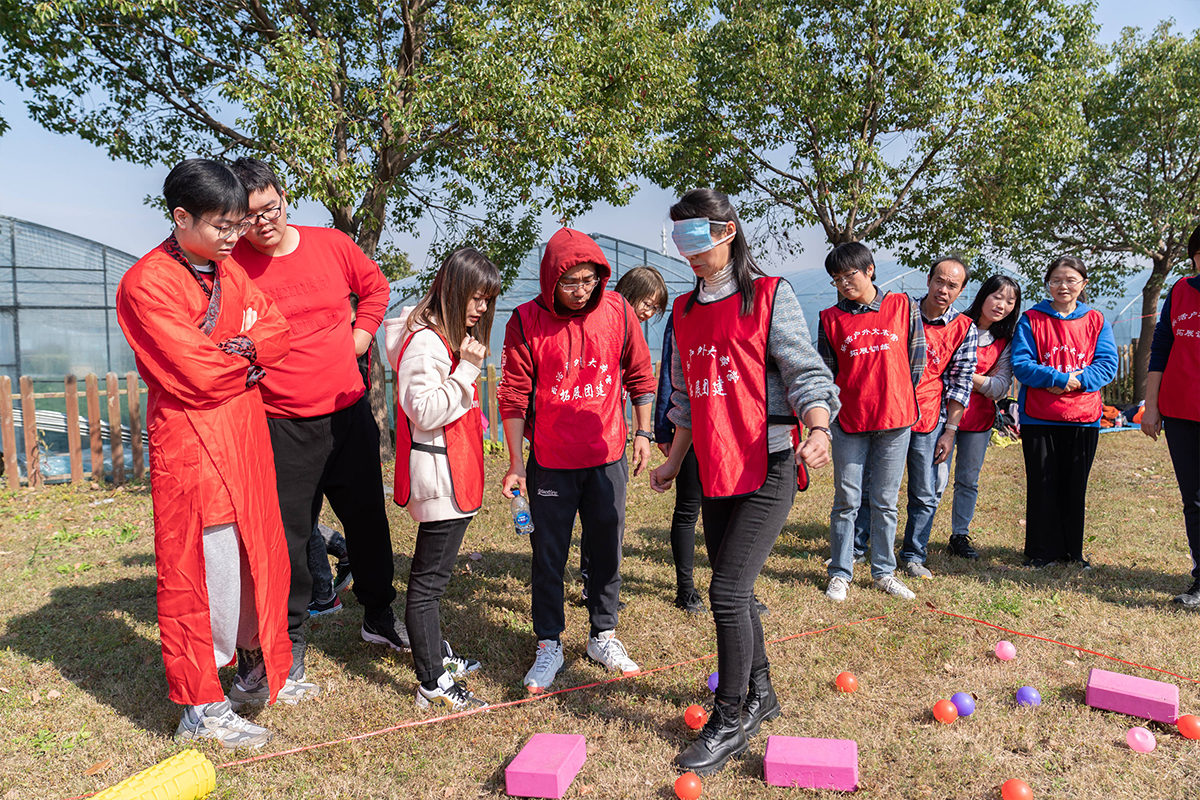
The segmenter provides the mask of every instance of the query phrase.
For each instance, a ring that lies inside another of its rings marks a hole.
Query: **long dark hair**
[[[986,298],[1004,288],[1009,288],[1014,292],[1015,302],[1014,307],[1007,316],[991,325],[988,330],[994,338],[1011,341],[1016,325],[1021,313],[1021,289],[1018,283],[1011,278],[1000,274],[996,274],[987,278],[981,286],[965,315],[978,324]]]
[[[487,308],[470,333],[487,348],[495,311],[495,299],[501,291],[502,283],[500,273],[493,263],[474,248],[464,247],[451,253],[440,268],[428,292],[413,310],[407,321],[407,327],[411,332],[423,326],[435,329],[445,337],[456,354],[469,329],[465,326],[467,303],[477,293],[482,293],[489,299]]]
[[[735,282],[741,295],[740,315],[749,315],[753,310],[754,293],[753,282],[756,276],[765,276],[764,272],[759,268],[750,253],[748,243],[739,218],[727,195],[710,188],[697,188],[686,193],[670,209],[669,216],[674,221],[701,218],[723,223],[733,221],[737,230],[731,244],[731,258],[733,265]],[[698,277],[696,288],[685,306],[684,313],[690,311],[698,296],[700,284]]]

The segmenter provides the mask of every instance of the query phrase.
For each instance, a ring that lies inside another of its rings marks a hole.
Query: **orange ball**
[[[839,673],[835,682],[837,687],[841,692],[848,693],[852,693],[858,689],[858,681],[855,675],[847,671]]]
[[[1200,739],[1200,717],[1191,714],[1179,717],[1177,721],[1177,726],[1182,736],[1188,739]]]
[[[674,785],[674,791],[679,800],[697,800],[701,797],[702,789],[701,779],[694,772],[686,772],[677,778]]]
[[[687,726],[693,730],[697,730],[703,727],[706,723],[708,719],[707,712],[699,705],[692,704],[685,710],[684,719]]]
[[[939,721],[945,724],[953,723],[959,716],[956,706],[949,700],[943,699],[936,702],[933,707],[933,716]]]
[[[1001,785],[1001,793],[1003,800],[1032,800],[1033,796],[1032,790],[1028,784],[1022,780],[1018,779],[1010,779]]]

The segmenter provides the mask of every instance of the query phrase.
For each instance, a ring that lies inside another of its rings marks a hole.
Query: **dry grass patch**
[[[1171,607],[1168,598],[1186,587],[1189,564],[1174,478],[1164,445],[1125,433],[1102,436],[1089,498],[1087,554],[1096,570],[1055,567],[1037,573],[1021,569],[1025,477],[1019,448],[992,449],[985,470],[974,534],[984,559],[971,564],[945,556],[950,501],[935,523],[930,564],[936,579],[914,586],[919,603],[898,602],[872,589],[863,573],[841,607],[823,599],[831,472],[818,472],[812,490],[801,495],[756,590],[772,611],[764,620],[768,639],[883,617],[768,647],[785,716],[763,728],[767,734],[851,738],[859,741],[863,798],[997,798],[1001,781],[1021,776],[1038,796],[1104,800],[1195,799],[1200,781],[1200,745],[1153,724],[1160,746],[1149,756],[1131,752],[1123,739],[1133,720],[1083,706],[1083,684],[1092,666],[1163,678],[1058,646],[1015,637],[1019,657],[1006,665],[989,656],[999,632],[933,613],[923,603],[1198,678],[1197,615]],[[0,797],[62,798],[96,791],[172,754],[179,710],[167,700],[156,626],[150,501],[145,489],[79,491],[58,487],[42,493],[0,494],[0,716]],[[411,798],[502,797],[504,767],[533,732],[581,733],[588,738],[589,759],[567,796],[597,798],[669,798],[675,774],[670,760],[694,735],[681,722],[684,707],[710,698],[704,683],[716,659],[445,723],[426,725],[219,771],[216,797]],[[456,648],[485,662],[470,688],[492,703],[519,699],[535,644],[529,620],[529,544],[513,533],[506,505],[493,493],[469,532],[443,605],[444,632]],[[360,641],[361,610],[348,592],[343,613],[311,624],[309,673],[327,692],[312,704],[261,710],[255,719],[275,731],[271,752],[334,740],[427,717],[414,707],[412,662]],[[634,658],[646,669],[700,657],[716,651],[710,618],[689,618],[671,605],[675,589],[668,534],[672,496],[656,496],[643,475],[630,485],[621,635]],[[705,797],[780,798],[819,795],[764,786],[760,761],[767,736],[758,736],[745,759],[704,782]],[[574,581],[568,588],[567,665],[556,686],[584,684],[609,677],[583,656],[588,623]],[[946,727],[931,720],[931,704],[959,690],[979,696],[977,713]],[[390,508],[399,589],[403,590],[416,528],[400,508]],[[1024,683],[1041,690],[1043,706],[1018,710],[1012,695]],[[843,669],[857,674],[861,689],[851,696],[834,692],[832,678]],[[1194,683],[1179,680],[1184,710],[1200,711],[1200,693]],[[698,585],[707,590],[708,565],[702,544],[696,555]],[[497,486],[504,462],[489,460],[489,486]],[[574,552],[568,570],[577,579],[578,557]],[[208,748],[217,763],[234,758]]]

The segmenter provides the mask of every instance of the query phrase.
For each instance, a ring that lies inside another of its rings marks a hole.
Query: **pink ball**
[[[1009,661],[1016,657],[1016,648],[1012,643],[1006,640],[1000,640],[995,646],[994,651],[997,658],[1003,661]]]
[[[1127,733],[1127,742],[1130,748],[1135,751],[1141,753],[1148,753],[1152,751],[1156,748],[1156,740],[1152,732],[1145,728],[1138,726],[1130,729]]]

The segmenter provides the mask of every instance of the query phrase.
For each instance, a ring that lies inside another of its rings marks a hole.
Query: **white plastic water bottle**
[[[519,535],[527,535],[533,532],[534,528],[529,504],[527,499],[521,495],[520,489],[514,487],[511,505],[513,520],[516,531]]]

